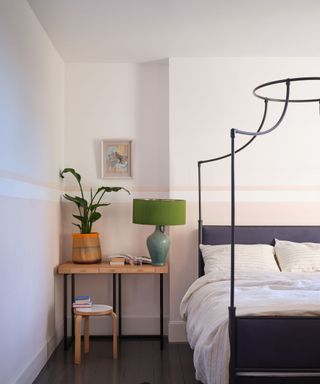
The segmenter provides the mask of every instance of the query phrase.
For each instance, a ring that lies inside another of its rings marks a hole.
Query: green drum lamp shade
[[[147,238],[147,245],[153,265],[165,265],[170,243],[170,239],[164,232],[165,225],[183,225],[186,221],[186,200],[166,199],[133,199],[133,223],[148,225],[155,225],[155,231]]]

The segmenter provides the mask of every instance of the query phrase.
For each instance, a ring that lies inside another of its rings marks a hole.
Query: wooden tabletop
[[[124,266],[111,266],[108,262],[104,262],[93,264],[77,264],[70,261],[63,263],[58,266],[58,274],[115,274],[113,273],[122,274],[168,274],[168,263],[163,266],[157,266],[146,264],[141,265],[141,266],[125,264]]]

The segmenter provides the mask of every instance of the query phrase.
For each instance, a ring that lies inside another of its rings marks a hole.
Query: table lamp
[[[165,225],[183,225],[186,221],[186,200],[166,199],[133,199],[133,223],[148,225],[155,225],[155,230],[147,239],[147,245],[153,265],[159,265],[157,266],[165,265],[170,243],[170,238],[164,233]]]

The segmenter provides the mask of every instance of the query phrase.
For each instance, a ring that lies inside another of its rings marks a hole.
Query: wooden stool
[[[74,308],[75,320],[75,351],[74,364],[80,364],[81,360],[81,326],[82,318],[84,318],[84,349],[85,353],[89,352],[89,320],[90,316],[111,316],[113,320],[113,358],[116,359],[118,354],[117,326],[117,315],[112,311],[113,307],[106,305],[93,305],[89,308]]]

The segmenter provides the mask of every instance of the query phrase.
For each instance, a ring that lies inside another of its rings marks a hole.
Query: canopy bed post
[[[251,140],[260,135],[268,134],[278,127],[283,119],[287,110],[290,94],[290,80],[286,79],[286,95],[284,108],[279,119],[276,124],[266,131],[261,131],[259,130],[256,132],[243,131],[232,128],[230,132],[231,144],[231,248],[230,281],[230,295],[229,318],[229,334],[230,350],[229,373],[229,383],[234,384],[236,376],[236,308],[234,304],[235,276],[235,152],[235,142],[236,134],[239,134],[252,136]],[[265,99],[265,113],[267,104]],[[263,121],[265,120],[265,115]]]
[[[200,247],[199,246],[202,242],[202,222],[203,224],[202,218],[201,193],[202,193],[201,188],[201,161],[199,161],[198,164],[198,273],[199,277],[203,275],[204,264],[202,259]]]
[[[235,333],[236,309],[234,305],[234,289],[235,255],[235,133],[236,129],[231,129],[231,261],[230,270],[231,274],[230,285],[230,295],[229,318],[229,329],[230,351],[229,374],[229,384],[235,384],[235,342],[236,338]]]

